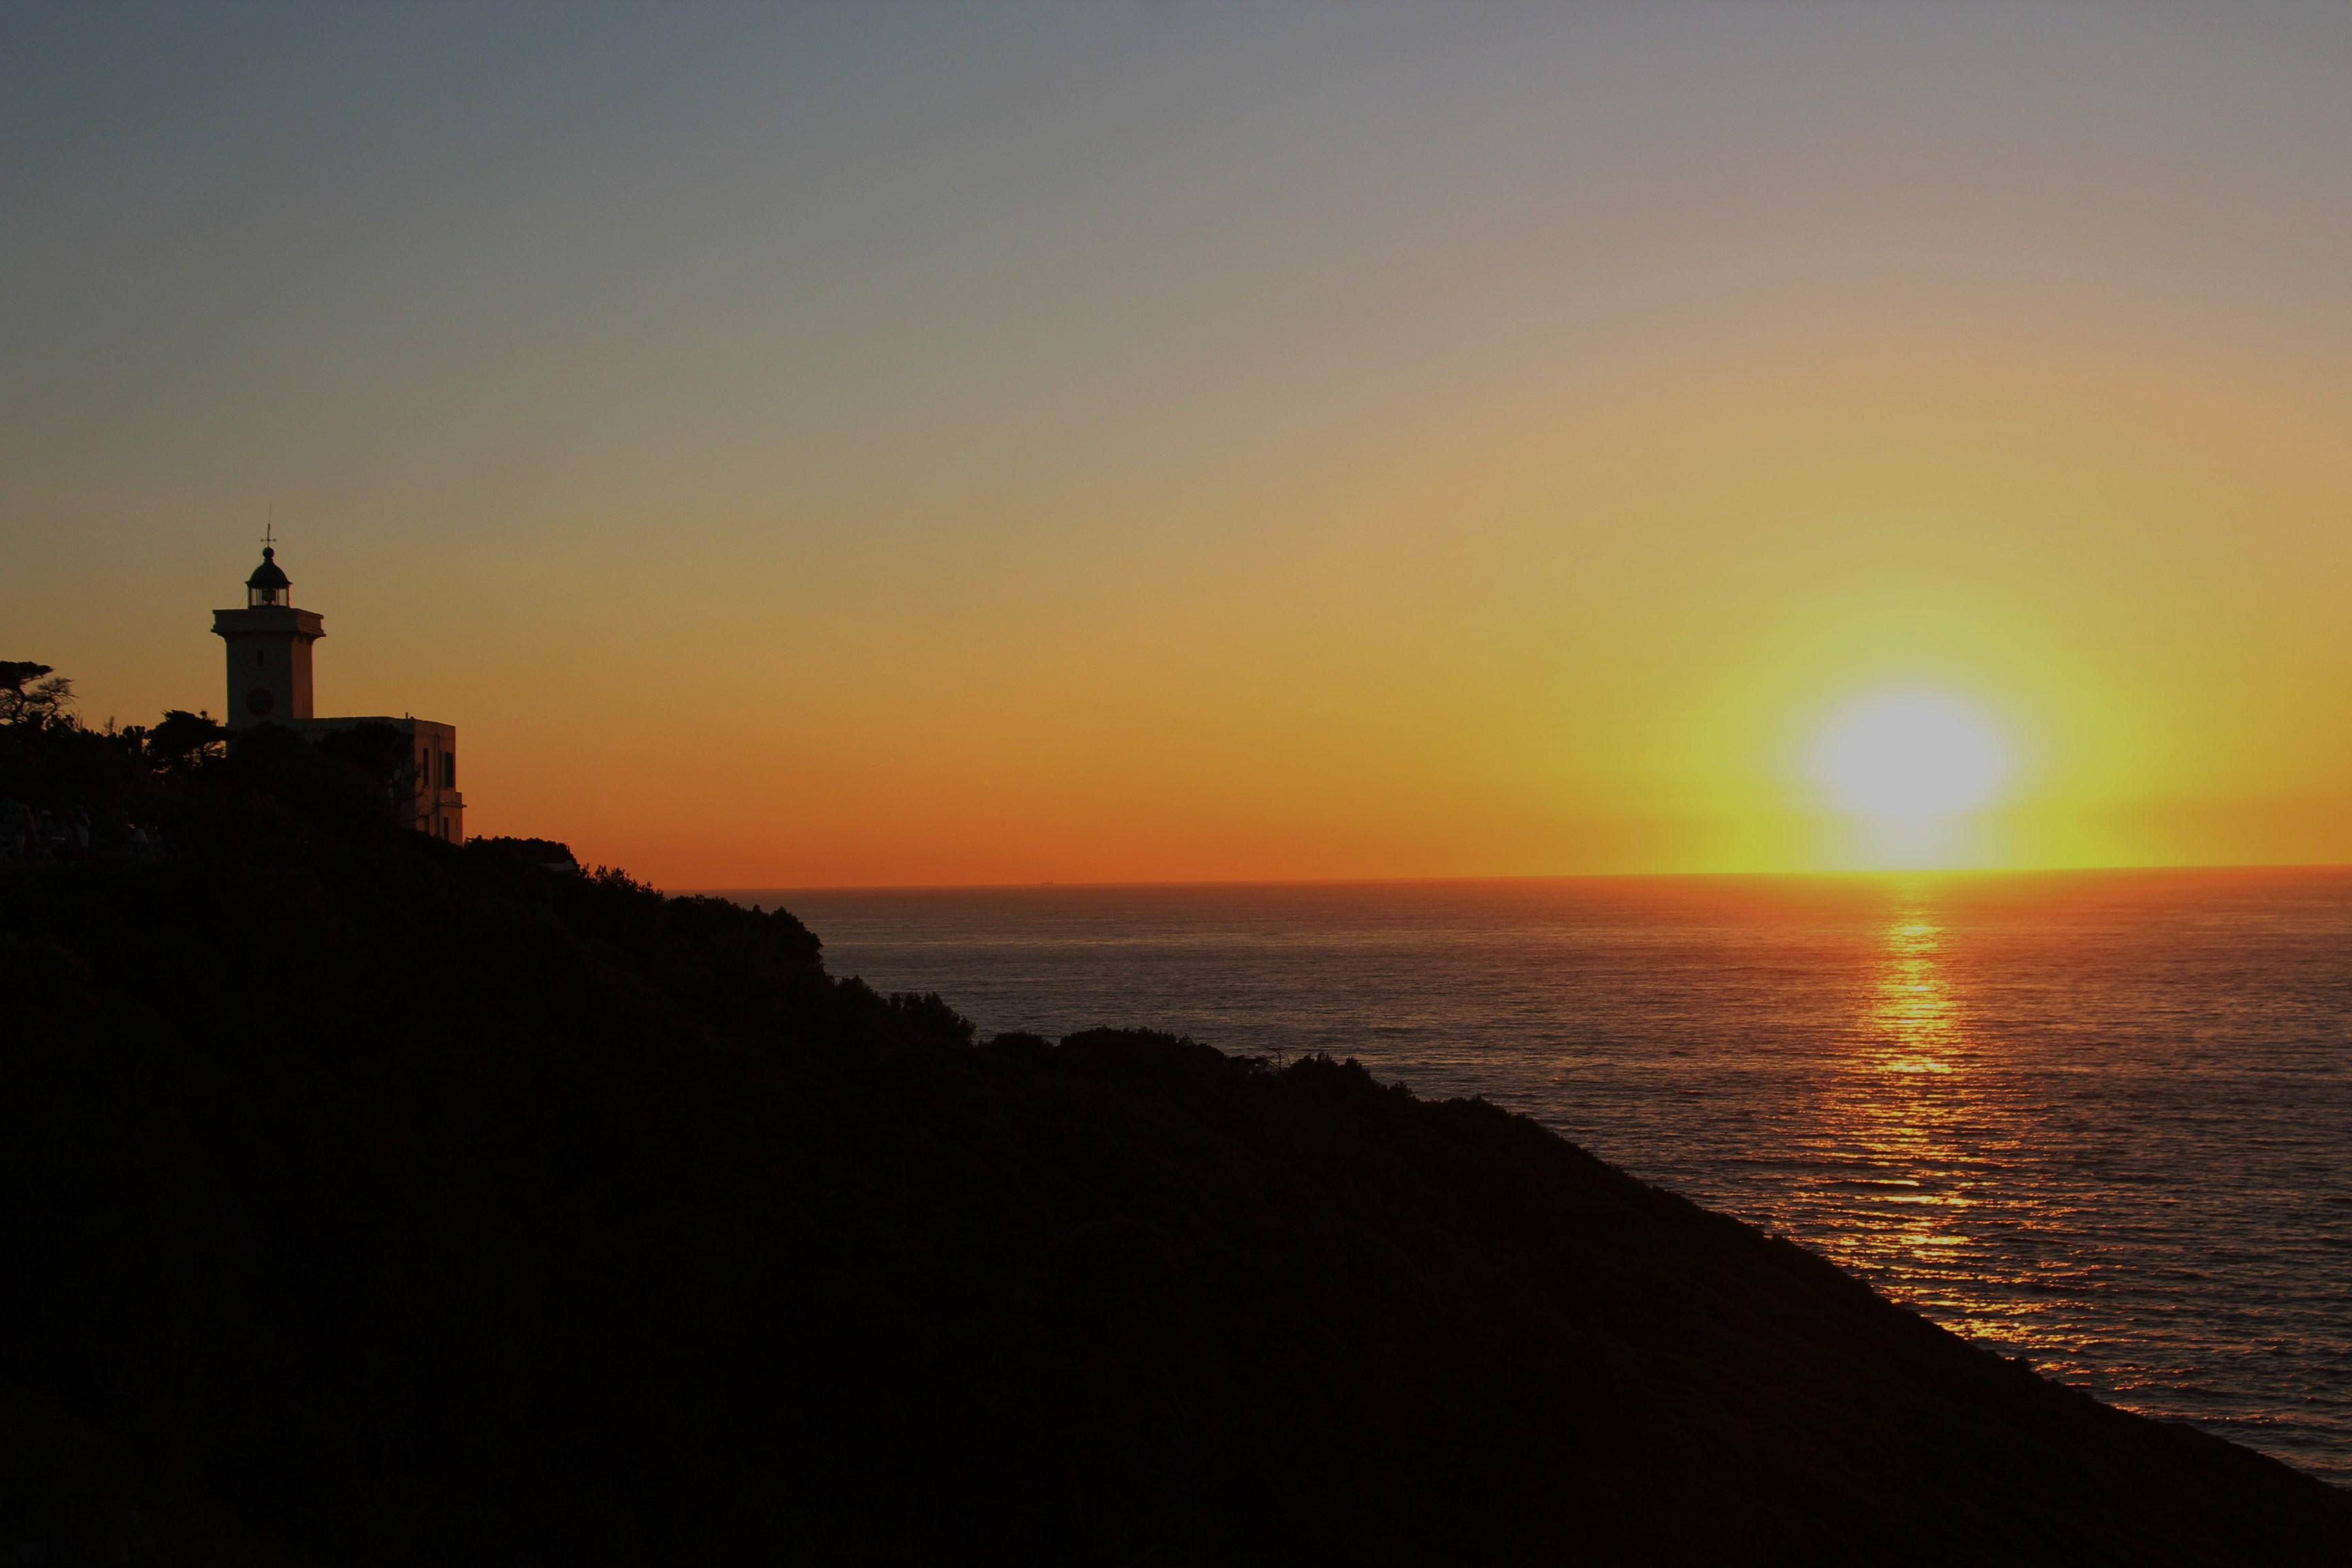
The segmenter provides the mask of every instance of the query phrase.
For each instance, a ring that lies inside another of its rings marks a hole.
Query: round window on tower
[[[246,707],[248,713],[257,718],[268,717],[273,710],[275,703],[274,693],[267,687],[257,687],[250,690],[246,700]]]

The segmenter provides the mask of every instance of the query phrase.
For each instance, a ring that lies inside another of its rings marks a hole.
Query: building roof
[[[274,562],[274,549],[265,547],[261,563],[247,580],[248,588],[286,588],[290,585],[289,577]]]

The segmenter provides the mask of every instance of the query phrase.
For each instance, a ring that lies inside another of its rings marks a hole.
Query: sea
[[[1802,1243],[1946,1326],[2126,1408],[2196,1424],[2340,1484],[2352,1483],[2352,870],[2263,870],[1855,877],[1573,879],[1363,884],[730,891],[740,901],[790,908],[823,937],[830,969],[887,991],[938,992],[987,1033],[1132,1026],[1175,1031],[1235,1054],[1350,1058],[1426,1097],[1479,1096],[1529,1116],[1637,1175]]]

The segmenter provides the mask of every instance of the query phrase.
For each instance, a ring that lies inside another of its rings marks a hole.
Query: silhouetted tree
[[[147,754],[170,766],[184,768],[193,766],[223,752],[230,732],[206,712],[197,714],[173,709],[143,734]]]
[[[411,737],[392,723],[366,722],[330,731],[319,737],[314,745],[320,753],[356,769],[380,795],[387,821],[402,826],[416,794],[415,760]]]
[[[495,836],[467,839],[465,847],[468,855],[478,859],[497,859],[537,867],[544,869],[576,874],[583,870],[569,846],[562,842],[534,837]]]
[[[40,728],[70,721],[71,680],[55,675],[51,667],[37,662],[0,660],[0,726]]]

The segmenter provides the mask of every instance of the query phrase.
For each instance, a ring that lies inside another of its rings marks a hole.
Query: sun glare
[[[1956,816],[1990,802],[2011,772],[2008,750],[1993,727],[1977,709],[1958,698],[1930,693],[1888,693],[1860,700],[1839,710],[1821,732],[1811,754],[1811,774],[1842,808],[1878,821],[1912,822]]]

